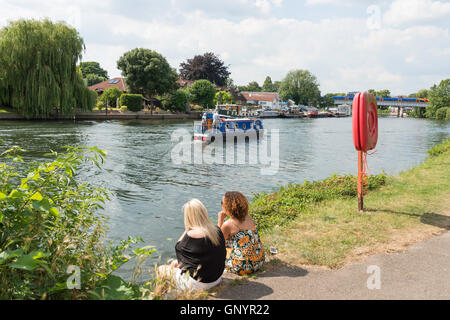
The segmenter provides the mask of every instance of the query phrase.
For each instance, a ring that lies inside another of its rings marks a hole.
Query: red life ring
[[[365,152],[374,149],[377,143],[378,133],[377,102],[375,96],[366,92],[364,93],[358,93],[353,100],[352,116],[353,138],[356,150]]]

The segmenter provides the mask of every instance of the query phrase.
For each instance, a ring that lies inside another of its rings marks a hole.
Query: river
[[[239,190],[250,198],[253,193],[263,191],[268,192],[286,183],[303,183],[304,179],[315,180],[323,179],[334,173],[357,173],[356,152],[353,146],[351,118],[323,118],[319,119],[264,119],[265,128],[274,135],[273,129],[279,129],[279,163],[274,174],[262,174],[262,164],[209,164],[175,163],[170,153],[179,142],[170,140],[172,133],[180,129],[192,131],[193,121],[148,121],[140,120],[120,121],[40,122],[0,121],[0,138],[6,142],[0,144],[0,150],[12,145],[19,145],[28,151],[25,160],[40,160],[46,158],[43,154],[51,150],[62,151],[61,147],[67,145],[77,145],[96,146],[109,152],[102,172],[86,166],[80,173],[78,179],[95,185],[108,187],[114,196],[106,205],[103,213],[111,218],[108,238],[114,241],[126,239],[128,235],[143,237],[146,245],[156,245],[157,252],[148,265],[174,257],[174,246],[184,227],[181,206],[190,199],[198,198],[205,204],[212,219],[216,220],[224,191]],[[396,174],[419,164],[426,158],[428,148],[450,137],[450,122],[445,122],[407,118],[380,117],[378,143],[375,154],[368,157],[369,173],[376,174],[384,171],[389,174]],[[130,277],[133,264],[129,263],[122,267],[117,273],[125,278]]]

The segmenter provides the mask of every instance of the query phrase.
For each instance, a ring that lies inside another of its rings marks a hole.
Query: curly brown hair
[[[231,191],[225,193],[224,198],[223,207],[226,213],[228,213],[231,217],[236,219],[241,222],[244,221],[246,216],[247,216],[249,207],[247,198],[239,191]]]

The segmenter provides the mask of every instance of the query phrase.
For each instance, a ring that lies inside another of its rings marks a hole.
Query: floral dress
[[[265,260],[265,254],[256,225],[252,229],[243,231],[242,229],[236,234],[230,237],[226,242],[226,247],[227,253],[225,262],[225,266],[228,272],[230,272],[241,275],[249,274],[258,270],[263,264]]]

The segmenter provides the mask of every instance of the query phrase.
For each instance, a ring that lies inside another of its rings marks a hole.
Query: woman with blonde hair
[[[199,289],[207,290],[219,284],[224,270],[226,253],[225,246],[225,241],[221,230],[210,221],[206,208],[198,199],[192,199],[183,206],[185,231],[177,242],[175,248],[177,259],[172,264],[174,275],[177,281],[177,286],[183,290],[190,289],[194,290]]]

